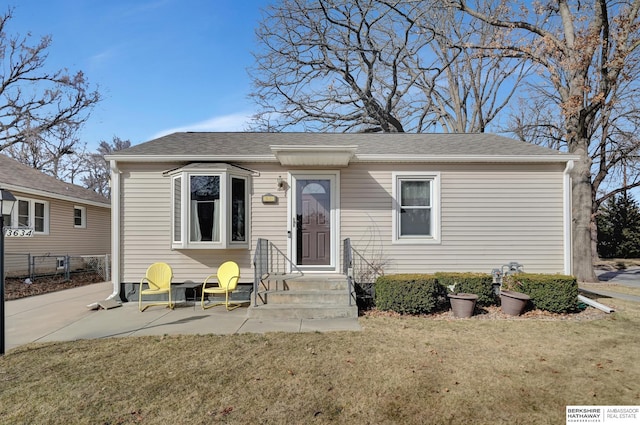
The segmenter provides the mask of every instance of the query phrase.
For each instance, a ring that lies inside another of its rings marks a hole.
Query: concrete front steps
[[[269,284],[270,290],[262,296],[266,299],[266,304],[260,304],[260,299],[258,300],[259,306],[250,306],[247,313],[248,318],[273,319],[320,319],[343,318],[358,318],[358,309],[354,300],[350,307],[349,302],[348,285],[346,276],[333,274],[329,275],[319,274],[302,276],[296,275],[271,277]]]

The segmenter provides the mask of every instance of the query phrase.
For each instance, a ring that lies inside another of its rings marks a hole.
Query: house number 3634
[[[32,228],[5,228],[4,231],[4,236],[7,237],[32,237],[34,233],[34,229]]]

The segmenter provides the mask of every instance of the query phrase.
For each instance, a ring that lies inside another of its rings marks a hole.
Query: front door
[[[293,179],[293,208],[294,214],[292,230],[293,238],[293,251],[295,264],[302,268],[323,270],[333,265],[333,249],[335,236],[333,230],[334,217],[333,196],[335,177],[320,175],[296,175]]]

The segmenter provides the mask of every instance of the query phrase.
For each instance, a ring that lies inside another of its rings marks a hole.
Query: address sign
[[[4,230],[4,236],[7,237],[32,237],[34,234],[34,228],[16,228],[6,227],[2,230]]]

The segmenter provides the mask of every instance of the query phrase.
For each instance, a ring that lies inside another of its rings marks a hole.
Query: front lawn
[[[34,344],[11,350],[0,361],[0,415],[3,424],[201,424],[220,423],[243,424],[556,424],[565,423],[565,405],[640,405],[640,331],[640,305],[608,298],[600,301],[617,309],[615,313],[602,318],[579,320],[514,319],[508,320],[458,319],[370,315],[359,318],[363,332],[242,334],[230,336],[201,335],[195,336],[131,337],[59,343]]]

